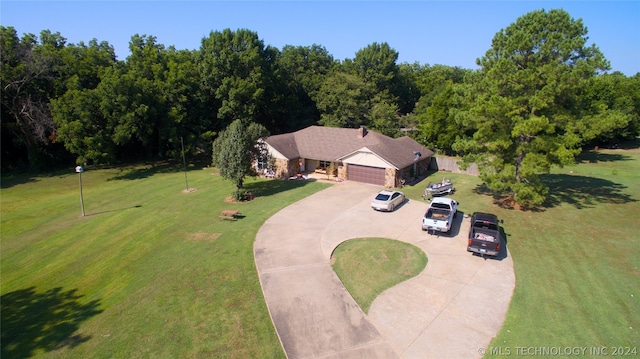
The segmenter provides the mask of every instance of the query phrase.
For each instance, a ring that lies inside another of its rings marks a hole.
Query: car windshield
[[[376,196],[375,200],[382,201],[389,201],[387,200],[391,197],[387,194],[383,194],[381,193]]]

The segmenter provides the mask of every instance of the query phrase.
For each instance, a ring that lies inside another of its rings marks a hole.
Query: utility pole
[[[189,187],[187,177],[187,170],[185,157],[184,150],[183,138],[181,135],[181,140],[182,154],[183,160],[184,172],[186,187],[186,191],[189,192]]]
[[[83,218],[85,216],[85,212],[83,199],[82,186],[82,172],[84,171],[83,167],[79,166],[78,165],[75,169],[75,170],[79,175],[79,181],[80,197],[80,201],[82,214]]]

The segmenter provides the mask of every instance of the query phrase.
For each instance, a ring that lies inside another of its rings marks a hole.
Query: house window
[[[327,168],[330,167],[331,163],[331,161],[326,161],[320,160],[319,163],[319,167],[323,168]]]
[[[257,157],[256,160],[256,169],[260,171],[269,170],[271,170],[273,166],[273,159],[268,153],[264,152],[260,152]]]
[[[265,155],[265,157],[261,156],[262,157],[257,158],[256,166],[258,170],[263,170],[268,168],[268,159]]]

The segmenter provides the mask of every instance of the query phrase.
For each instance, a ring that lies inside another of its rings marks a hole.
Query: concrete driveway
[[[258,233],[254,245],[255,261],[266,303],[278,335],[288,358],[478,358],[502,326],[515,284],[512,259],[505,250],[500,260],[484,259],[466,252],[468,219],[460,215],[449,236],[435,236],[422,231],[420,226],[427,202],[410,200],[392,213],[374,212],[368,204],[380,188],[364,184],[345,182],[333,186],[286,207],[265,222]],[[362,237],[383,237],[410,243],[424,250],[429,260],[425,270],[415,277],[383,292],[373,303],[366,315],[354,301],[330,266],[331,253],[342,241]]]

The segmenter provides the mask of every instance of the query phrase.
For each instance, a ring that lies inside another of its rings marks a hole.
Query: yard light
[[[77,166],[76,165],[75,170],[79,175],[79,180],[80,198],[80,202],[81,206],[82,216],[85,216],[85,212],[84,207],[82,189],[82,172],[84,171],[83,167],[79,166]]]
[[[182,154],[183,160],[184,172],[186,187],[186,191],[189,192],[189,188],[187,176],[187,172],[186,161],[185,157],[184,148],[183,138],[181,135],[181,142]]]

